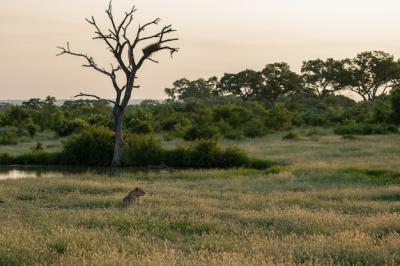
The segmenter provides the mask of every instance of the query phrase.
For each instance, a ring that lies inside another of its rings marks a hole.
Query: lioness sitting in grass
[[[123,207],[126,208],[131,206],[137,203],[138,204],[142,203],[141,202],[141,196],[142,198],[145,194],[145,192],[140,188],[137,187],[127,195],[123,200]]]

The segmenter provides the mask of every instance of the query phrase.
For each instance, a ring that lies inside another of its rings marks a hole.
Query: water
[[[29,178],[36,178],[43,177],[58,178],[67,177],[73,175],[91,174],[100,175],[104,175],[112,177],[117,177],[124,174],[143,172],[154,172],[158,173],[167,171],[170,172],[178,171],[184,169],[172,168],[167,168],[163,166],[149,166],[145,168],[140,168],[128,167],[124,168],[90,167],[67,167],[53,166],[49,167],[31,166],[0,166],[0,180],[20,179]]]
[[[31,166],[27,167],[13,166],[0,166],[0,180],[18,179],[31,178],[48,177],[55,178],[60,178],[69,176],[89,173],[105,175],[114,176],[119,175],[122,173],[130,173],[139,171],[139,169],[127,168],[118,169],[102,168],[95,168],[73,167],[41,167]]]

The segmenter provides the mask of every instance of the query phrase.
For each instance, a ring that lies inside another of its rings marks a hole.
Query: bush
[[[233,140],[239,140],[244,138],[244,135],[242,131],[240,130],[233,130],[229,132],[227,132],[224,136],[225,138]]]
[[[30,149],[34,152],[36,152],[43,151],[43,144],[41,142],[37,142],[35,146]]]
[[[370,116],[370,121],[368,122],[375,123],[391,123],[392,117],[392,105],[390,101],[386,98],[380,98],[382,99],[377,99],[373,104]]]
[[[141,166],[155,165],[159,165],[163,163],[163,149],[160,142],[156,140],[152,137],[146,136],[130,135],[125,138],[125,143],[123,151],[122,164],[124,166],[132,166],[136,167]]]
[[[400,124],[400,86],[392,91],[391,99],[392,107],[392,119],[396,124]]]
[[[255,119],[254,119],[244,124],[244,135],[247,137],[252,138],[261,137],[265,135],[266,135],[266,128],[264,124],[261,120]]]
[[[24,126],[24,127],[28,132],[31,138],[33,138],[35,135],[40,129],[41,128],[32,121],[27,122]]]
[[[12,158],[12,163],[10,164],[19,165],[62,165],[66,164],[61,153],[50,153],[44,152],[38,151],[40,152],[33,152],[25,154]]]
[[[0,165],[12,165],[13,163],[13,157],[8,154],[4,153],[0,154]]]
[[[282,138],[285,140],[295,140],[299,139],[300,136],[299,133],[294,131],[290,131],[290,132]]]
[[[184,140],[189,141],[204,139],[208,139],[206,140],[212,139],[217,137],[219,132],[217,128],[212,126],[204,125],[195,125],[193,126],[187,130],[184,136]]]
[[[109,166],[112,161],[114,146],[114,133],[110,129],[103,127],[88,127],[82,131],[81,135],[75,137],[69,140],[64,146],[63,155],[65,160],[65,164],[70,165],[77,165],[100,166]]]
[[[274,131],[286,130],[290,128],[292,126],[293,118],[294,120],[294,115],[286,108],[284,104],[280,103],[279,103],[275,105],[275,107],[268,111],[266,118],[266,125],[269,130]]]
[[[152,134],[154,131],[154,129],[152,125],[149,121],[137,121],[134,123],[132,122],[130,126],[130,130],[132,133],[141,134]]]
[[[13,127],[7,127],[3,128],[0,128],[0,145],[13,145],[18,144],[17,133],[17,129]]]
[[[56,132],[58,136],[63,137],[65,137],[77,132],[82,129],[88,127],[89,125],[86,121],[82,119],[76,118],[76,119],[64,121],[60,127],[56,128]]]
[[[179,128],[184,128],[189,126],[190,124],[190,120],[185,117],[185,116],[178,113],[176,113],[172,115],[164,118],[163,116],[161,119],[161,129],[165,131],[173,131],[181,129]]]
[[[397,133],[398,131],[398,127],[393,125],[383,124],[376,124],[356,123],[350,123],[348,124],[342,125],[336,128],[334,132],[336,133],[334,134],[344,135],[348,135],[352,134],[357,135],[362,135],[383,134],[388,134]]]
[[[165,152],[165,158],[164,163],[169,166],[174,167],[183,167],[206,168],[219,168],[240,167],[260,169],[264,169],[272,167],[275,163],[269,161],[249,158],[244,152],[236,148],[228,148],[225,150],[218,146],[216,142],[203,140],[194,146],[187,148],[180,147],[175,150]]]
[[[357,140],[357,137],[351,134],[345,134],[347,135],[342,135],[342,139],[344,140],[348,140],[352,141]]]

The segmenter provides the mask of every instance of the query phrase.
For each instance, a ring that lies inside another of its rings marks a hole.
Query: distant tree
[[[178,100],[201,99],[205,99],[213,97],[215,94],[215,90],[217,82],[217,77],[213,77],[207,80],[201,79],[191,81],[185,78],[175,81],[172,88],[165,88],[165,92],[169,97],[170,99],[174,100]]]
[[[364,101],[368,101],[370,102],[375,101],[378,96],[387,94],[394,86],[400,82],[400,63],[395,61],[393,56],[382,51],[369,51],[358,54],[355,58],[351,60],[351,64],[349,70],[351,73],[351,79],[343,83],[351,90],[362,97]]]
[[[313,92],[320,96],[332,95],[339,91],[343,89],[342,85],[346,77],[350,73],[345,71],[345,65],[349,62],[346,60],[337,60],[329,58],[325,61],[320,59],[305,61],[303,63],[301,71],[302,72],[306,90],[312,91]]]
[[[41,108],[43,104],[43,100],[42,102],[40,98],[33,98],[29,99],[29,100],[22,103],[22,106],[33,109],[37,109],[36,110]]]
[[[129,31],[133,21],[133,16],[136,11],[135,7],[125,14],[119,24],[113,16],[111,1],[106,12],[107,16],[111,25],[106,31],[102,30],[94,18],[86,19],[88,23],[95,28],[95,39],[104,41],[108,49],[117,62],[117,67],[111,66],[111,70],[107,70],[99,66],[92,57],[85,54],[71,51],[69,43],[66,47],[58,47],[61,51],[59,55],[66,54],[83,58],[86,62],[85,67],[91,68],[110,78],[116,94],[115,100],[106,100],[112,104],[113,108],[115,139],[115,143],[112,164],[114,166],[120,166],[122,153],[123,139],[123,120],[125,111],[129,103],[134,88],[139,88],[135,84],[138,72],[146,61],[159,63],[151,57],[159,51],[169,51],[172,56],[178,49],[167,44],[179,40],[176,38],[169,38],[166,36],[176,31],[170,25],[164,26],[158,33],[145,36],[143,34],[149,26],[156,25],[160,22],[159,18],[147,23],[140,25],[133,38],[130,38]],[[80,93],[77,97],[90,97],[101,100],[105,100],[96,95]],[[117,77],[121,70],[124,81],[123,85],[119,84]],[[145,42],[150,42],[140,52],[139,47]]]
[[[270,103],[274,103],[280,96],[297,93],[301,91],[303,87],[302,84],[302,78],[296,73],[290,70],[290,66],[285,62],[279,63],[269,64],[262,70],[263,86],[261,86],[261,89],[258,94],[259,98]]]
[[[246,101],[250,99],[255,98],[260,92],[263,88],[264,84],[263,83],[263,78],[262,73],[252,70],[246,70],[235,74],[226,74],[222,77],[217,86],[219,93],[225,95],[227,94],[241,97],[242,99]]]
[[[400,124],[400,86],[399,86],[391,91],[391,100],[393,112],[392,117],[393,115],[393,121],[398,124]]]

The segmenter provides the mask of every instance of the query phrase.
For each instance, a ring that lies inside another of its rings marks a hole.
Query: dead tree
[[[115,67],[112,63],[111,69],[107,70],[96,63],[92,57],[86,54],[72,51],[69,44],[65,47],[57,47],[60,51],[59,55],[70,55],[80,57],[86,61],[83,67],[91,68],[110,78],[116,95],[115,100],[104,99],[93,94],[81,93],[74,97],[89,97],[110,102],[113,106],[114,127],[115,135],[115,145],[113,157],[112,166],[120,166],[123,142],[123,123],[124,113],[130,101],[133,89],[140,87],[135,84],[138,71],[147,60],[158,64],[159,62],[150,57],[160,51],[168,51],[172,55],[180,49],[167,45],[179,39],[166,37],[177,30],[172,28],[172,25],[167,25],[163,27],[155,34],[144,35],[144,32],[150,27],[159,24],[160,20],[159,18],[139,26],[134,32],[135,36],[130,36],[129,32],[130,28],[134,21],[135,6],[128,12],[126,12],[122,20],[118,23],[114,18],[112,10],[112,0],[105,12],[111,25],[106,31],[102,30],[93,16],[86,20],[95,30],[94,40],[100,40],[104,42],[117,63]],[[116,80],[119,73],[123,77],[123,81],[122,85]],[[146,47],[142,49],[139,47]]]

